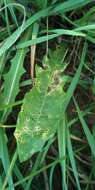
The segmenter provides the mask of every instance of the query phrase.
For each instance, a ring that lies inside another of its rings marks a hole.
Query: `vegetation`
[[[43,0],[0,0],[0,190],[60,190],[95,190],[95,102],[95,47],[95,2],[92,0]]]

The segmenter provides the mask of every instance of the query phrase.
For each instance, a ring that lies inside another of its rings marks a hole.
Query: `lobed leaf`
[[[17,50],[16,54],[12,60],[11,63],[11,67],[8,73],[4,75],[4,89],[0,96],[0,105],[2,106],[11,104],[15,102],[15,98],[19,91],[19,82],[20,78],[24,72],[23,64],[25,56],[27,52],[27,48],[22,48],[24,49]],[[1,121],[3,122],[5,121],[8,114],[9,114],[9,110],[6,108],[3,113],[2,111],[0,114]],[[27,40],[25,39],[29,39],[31,32],[30,28],[25,34],[21,40],[22,41]]]
[[[15,133],[15,137],[16,137],[19,156],[20,160],[23,161],[27,159],[36,152],[41,151],[46,141],[50,138],[52,138],[57,128],[62,110],[62,103],[64,100],[64,95],[62,87],[62,82],[59,77],[59,79],[57,79],[57,71],[61,71],[62,67],[60,63],[60,58],[58,63],[58,59],[57,61],[57,67],[55,62],[55,64],[51,63],[51,67],[49,66],[50,62],[48,62],[48,67],[45,71],[39,68],[37,70],[37,78],[35,82],[35,86],[33,88],[30,92],[26,94],[22,108],[18,118],[17,125]],[[62,52],[61,58],[63,55],[62,49],[61,48],[61,54]],[[59,51],[58,49],[56,53],[60,52]],[[55,61],[56,63],[56,58]]]

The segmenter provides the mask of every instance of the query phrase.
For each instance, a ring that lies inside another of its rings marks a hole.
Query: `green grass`
[[[95,39],[95,2],[92,0],[51,0],[26,0],[0,0],[0,190],[47,190],[61,189],[64,190],[94,190],[95,184],[95,123],[95,63],[94,49]],[[42,68],[46,65],[45,69]]]

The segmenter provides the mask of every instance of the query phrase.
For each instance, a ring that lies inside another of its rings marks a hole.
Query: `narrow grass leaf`
[[[30,177],[28,181],[26,187],[25,185],[25,190],[30,190],[30,187],[34,177],[32,174],[37,171],[37,170],[42,164],[45,158],[50,146],[54,141],[54,138],[53,138],[49,140],[42,152],[39,153],[37,157],[31,172]]]
[[[81,123],[85,134],[87,138],[87,140],[91,149],[93,155],[95,158],[95,140],[89,129],[89,128],[86,123],[83,117],[82,112],[81,112],[79,107],[75,99],[74,100],[74,101],[78,115],[79,119]]]
[[[66,118],[64,113],[63,118],[64,119],[60,121],[60,124],[58,128],[58,142],[59,154],[60,159],[61,158],[65,156],[66,156]],[[62,184],[63,190],[67,190],[66,179],[66,160],[65,159],[59,164],[61,165],[62,177]]]
[[[50,171],[49,182],[50,186],[50,190],[54,189],[53,188],[52,185],[53,187],[52,181],[53,183],[53,178],[54,170],[56,166],[56,163],[55,165],[51,167]]]
[[[80,63],[75,75],[73,78],[71,83],[66,93],[65,100],[63,104],[63,111],[65,112],[70,101],[73,95],[75,89],[79,80],[81,72],[85,59],[87,51],[87,43],[85,42],[83,49]]]
[[[53,13],[62,12],[63,13],[76,9],[86,5],[94,1],[92,0],[85,0],[87,1],[83,0],[76,0],[78,1],[73,0],[69,0],[63,3],[57,4],[57,6],[53,9]]]
[[[9,168],[10,163],[9,158],[8,150],[7,145],[7,138],[5,134],[3,129],[0,129],[0,156],[3,166],[5,174],[7,175],[7,172]],[[9,186],[8,190],[12,190],[10,189],[14,190],[13,179],[12,181],[12,176],[9,176],[8,184]]]
[[[73,170],[74,176],[76,180],[78,190],[81,190],[80,183],[79,182],[78,173],[76,165],[73,151],[70,137],[69,130],[68,128],[67,131],[67,145],[68,153],[71,165]]]
[[[18,24],[17,19],[15,14],[14,5],[10,6],[8,8],[12,17],[12,18],[18,28]],[[5,0],[5,5],[12,4],[14,3],[14,0]]]
[[[16,151],[13,157],[9,167],[7,171],[7,174],[4,181],[2,188],[2,190],[5,190],[5,188],[11,175],[14,165],[17,159],[17,151]],[[10,188],[10,190],[11,190],[11,189]]]
[[[84,37],[87,36],[83,33],[74,31],[75,30],[68,30],[58,29],[54,29],[56,30],[52,30],[48,32],[52,32],[56,34],[52,34],[47,36],[47,35],[39,37],[38,38],[27,41],[16,46],[17,49],[27,47],[31,45],[33,45],[41,43],[46,41],[49,40],[53,39],[61,35],[65,35],[76,36],[80,36]]]
[[[18,178],[18,182],[19,181],[24,179],[24,177],[21,172],[19,168],[16,164],[16,162],[13,168],[13,171],[17,178]],[[25,182],[21,184],[23,188],[24,189],[25,189],[26,183],[27,182]]]
[[[24,13],[23,22],[22,20],[22,25],[14,32],[13,33],[10,37],[8,37],[4,43],[4,45],[3,43],[1,47],[0,48],[0,56],[14,44],[21,34],[23,30],[23,28],[25,21],[26,14],[24,6],[23,6],[19,4],[15,3],[13,4],[9,4],[2,8],[0,10],[1,11],[6,8],[12,5],[18,6],[23,9]]]

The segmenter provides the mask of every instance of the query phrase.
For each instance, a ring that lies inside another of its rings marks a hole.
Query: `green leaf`
[[[76,0],[78,1],[73,0],[70,0],[66,1],[57,5],[53,10],[54,13],[55,11],[55,13],[60,11],[61,12],[65,13],[66,12],[79,8],[84,6],[92,2],[94,0]]]
[[[5,62],[5,58],[6,54],[3,54],[0,58],[0,79],[3,71],[3,70]]]
[[[22,48],[24,49],[17,50],[16,54],[12,60],[11,63],[11,67],[9,71],[5,76],[4,74],[4,90],[1,94],[0,99],[0,105],[2,106],[11,104],[15,102],[15,98],[19,91],[19,82],[20,78],[24,72],[23,64],[25,56],[27,52],[27,48]],[[2,111],[0,115],[1,121],[2,122],[4,122],[10,111],[6,108],[3,113]],[[23,37],[24,38],[20,41],[26,41],[24,40],[29,39],[31,32],[30,28],[25,34]]]
[[[22,4],[17,4],[16,2],[16,6],[21,7],[24,12],[24,18],[21,26],[13,32],[11,36],[6,39],[6,40],[0,49],[0,56],[7,50],[15,43],[22,33],[23,32],[30,26],[35,22],[41,18],[42,17],[46,17],[49,13],[51,9],[51,7],[49,8],[47,8],[38,12],[32,16],[28,19],[27,19],[25,23],[25,10],[24,6],[20,5]]]
[[[58,128],[58,142],[59,154],[60,158],[67,156],[66,155],[66,130],[67,126],[65,113],[64,115],[63,113],[63,118],[61,122],[60,121],[60,126]],[[62,186],[64,190],[67,190],[66,174],[66,159],[65,159],[63,160],[62,160],[60,164],[62,173]]]
[[[26,14],[24,6],[20,5],[22,4],[15,3],[14,4],[10,4],[9,6],[9,4],[4,7],[0,9],[0,11],[4,11],[2,10],[8,7],[12,7],[10,6],[15,5],[16,7],[20,7],[20,9],[22,9],[24,13],[24,17],[22,23],[22,24],[16,31],[15,29],[15,33],[14,31],[13,34],[9,37],[6,39],[4,43],[2,43],[2,46],[0,48],[0,57],[4,52],[5,54],[5,51],[9,49],[16,41],[20,36],[23,30],[23,29],[25,22],[25,16],[26,16],[25,12]]]
[[[79,107],[75,99],[74,100],[74,101],[78,115],[80,121],[82,125],[84,132],[86,136],[91,150],[94,157],[95,159],[95,140],[89,129],[89,128],[86,123],[82,115],[82,112],[81,112]]]
[[[9,6],[9,8],[8,8],[12,17],[12,18],[14,21],[16,25],[17,27],[18,25],[17,18],[16,17],[14,7],[12,5],[11,7]],[[9,5],[8,4],[10,5],[11,4],[15,1],[11,0],[4,0],[5,5]]]
[[[94,22],[95,12],[95,6],[94,6],[88,10],[87,13],[85,13],[83,17],[78,20],[75,21],[75,23],[79,26],[87,25],[92,22]]]
[[[22,108],[18,118],[17,125],[15,133],[15,135],[17,142],[17,146],[20,160],[23,161],[27,159],[36,152],[41,151],[46,141],[50,138],[52,138],[57,128],[62,110],[62,103],[64,100],[64,95],[62,87],[62,81],[60,79],[57,79],[57,75],[59,77],[58,72],[62,69],[61,62],[55,59],[55,62],[51,62],[51,58],[49,62],[48,60],[48,67],[45,71],[39,68],[37,68],[37,77],[35,82],[35,86],[33,88],[30,92],[26,94]],[[57,56],[59,51],[58,49],[52,56],[56,55],[55,54],[56,52]],[[62,55],[59,57],[63,57],[63,52],[61,48]],[[50,64],[51,63],[51,67],[50,68]]]
[[[20,49],[22,50],[17,50],[16,54],[11,63],[11,67],[9,72],[5,75],[4,86],[4,90],[1,95],[0,98],[0,105],[3,106],[8,105],[14,103],[15,99],[16,96],[19,90],[19,82],[20,78],[24,71],[23,67],[23,63],[27,50],[28,49]],[[3,129],[0,129],[0,157],[2,161],[5,173],[6,174],[8,170],[9,166],[9,159],[7,147],[6,136]],[[2,111],[0,114],[0,119],[1,123],[4,123],[7,117],[11,110],[12,109],[5,108],[3,113]],[[30,33],[31,35],[31,31],[29,28],[29,32],[28,30],[23,37],[22,41],[26,39],[29,39]],[[11,189],[14,189],[12,179],[12,177],[10,176],[8,181],[10,190]]]
[[[33,45],[41,43],[46,41],[49,40],[56,38],[59,36],[66,34],[65,35],[77,36],[80,36],[85,37],[86,35],[85,34],[81,32],[77,32],[73,30],[69,30],[59,29],[54,29],[56,30],[52,30],[48,32],[54,32],[54,34],[51,34],[47,36],[47,35],[42,36],[35,39],[30,40],[20,44],[16,46],[17,49],[30,46],[31,45]]]
[[[68,153],[71,164],[73,171],[74,176],[77,184],[77,189],[80,190],[81,190],[80,184],[79,181],[78,173],[75,160],[72,146],[69,132],[69,129],[67,129],[67,145]]]
[[[9,158],[7,146],[7,138],[5,134],[4,135],[4,130],[2,129],[0,129],[0,158],[2,161],[2,162],[4,169],[5,174],[7,174],[7,172],[9,168],[10,163]],[[8,190],[13,189],[11,190],[15,190],[14,189],[13,183],[12,176],[9,176],[8,183],[9,187]]]
[[[81,57],[80,63],[76,72],[72,80],[70,85],[69,86],[68,91],[67,89],[65,100],[63,106],[63,112],[65,112],[72,97],[77,85],[81,74],[82,68],[84,64],[85,59],[87,51],[88,44],[85,42],[84,45]]]

